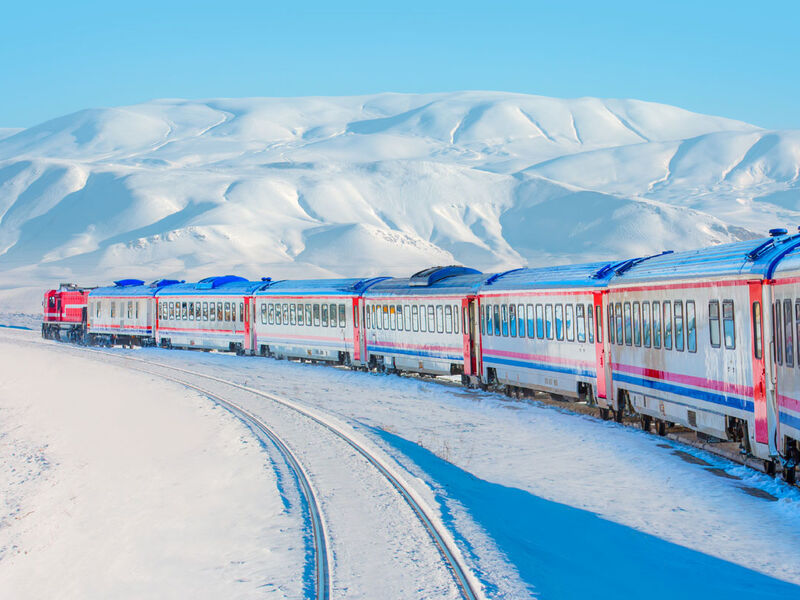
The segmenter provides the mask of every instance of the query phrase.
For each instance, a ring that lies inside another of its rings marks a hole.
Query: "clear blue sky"
[[[163,97],[196,98],[254,96],[347,95],[386,91],[425,92],[470,89],[512,91],[560,97],[586,96],[636,98],[677,105],[695,111],[736,118],[771,128],[800,128],[800,1],[603,2],[468,0],[458,1],[287,2],[107,0],[103,2],[8,0],[0,12],[0,127],[23,127],[82,108],[127,104]]]

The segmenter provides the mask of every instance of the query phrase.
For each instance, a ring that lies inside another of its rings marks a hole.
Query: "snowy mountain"
[[[37,306],[40,287],[65,280],[98,285],[123,276],[192,278],[231,272],[251,277],[406,274],[429,265],[456,262],[487,270],[570,261],[633,256],[669,248],[680,249],[764,235],[767,228],[800,224],[800,131],[767,131],[742,122],[692,113],[675,107],[632,100],[558,99],[508,93],[461,92],[442,94],[383,94],[363,97],[222,99],[201,101],[159,100],[126,107],[79,111],[24,130],[0,129],[0,297],[6,306]]]

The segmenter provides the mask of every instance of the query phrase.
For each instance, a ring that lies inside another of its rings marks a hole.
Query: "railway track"
[[[133,364],[132,369],[172,381],[205,395],[225,408],[269,439],[286,458],[298,474],[309,508],[314,536],[315,550],[316,598],[327,600],[330,596],[331,584],[327,546],[321,515],[306,475],[299,462],[291,451],[270,428],[254,415],[238,404],[222,397],[217,393],[186,379],[194,377],[213,382],[269,400],[293,411],[314,422],[340,439],[362,457],[385,478],[409,506],[431,539],[446,565],[461,596],[466,600],[476,600],[484,598],[479,584],[465,564],[450,534],[443,525],[438,523],[432,511],[425,502],[388,461],[377,455],[341,426],[323,415],[291,400],[219,377],[158,362],[85,347],[85,351],[126,361]]]

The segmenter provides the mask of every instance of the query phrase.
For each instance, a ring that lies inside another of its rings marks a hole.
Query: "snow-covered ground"
[[[435,264],[462,263],[484,270],[585,260],[623,258],[669,249],[677,250],[765,235],[768,228],[800,224],[800,131],[767,131],[745,123],[650,102],[590,98],[564,99],[496,92],[457,92],[438,94],[382,94],[356,97],[157,100],[132,106],[79,111],[21,131],[0,130],[0,303],[8,310],[33,310],[39,307],[41,288],[69,280],[86,285],[105,284],[121,277],[188,279],[231,272],[250,277],[405,275]]]
[[[511,402],[494,395],[407,378],[384,376],[249,357],[180,351],[116,349],[114,355],[130,355],[208,373],[278,394],[339,418],[389,453],[437,508],[484,585],[489,598],[593,598],[800,597],[800,492],[761,474],[641,432],[534,403]],[[254,496],[276,499],[274,475],[243,430],[226,414],[194,395],[85,357],[82,350],[53,344],[46,349],[8,346],[8,338],[35,340],[36,332],[1,331],[3,382],[0,393],[4,417],[0,430],[21,450],[5,463],[32,473],[3,481],[0,492],[22,508],[4,518],[0,547],[17,547],[0,558],[0,590],[4,581],[30,584],[30,570],[42,560],[65,579],[69,563],[55,559],[69,546],[71,559],[87,565],[93,560],[107,560],[114,545],[99,533],[113,524],[131,534],[130,548],[161,547],[168,541],[154,533],[171,520],[172,497],[235,458],[225,480],[242,498],[243,507],[226,505],[211,523],[198,523],[200,532],[182,526],[183,536],[171,536],[163,565],[153,556],[123,555],[114,564],[135,563],[143,575],[151,567],[174,585],[188,571],[207,565],[198,579],[239,591],[237,568],[267,579],[276,573],[253,548],[273,547],[280,565],[291,558],[300,538],[294,522],[278,510],[254,515],[249,503]],[[195,550],[215,534],[232,544],[242,532],[221,526],[244,514],[256,526],[234,556],[248,556],[244,566],[230,566],[231,551],[197,557]],[[149,490],[161,487],[160,505],[147,508],[148,521],[129,497],[155,465],[162,469],[160,479],[151,475]],[[75,381],[73,390],[22,376],[44,360]],[[267,415],[265,401],[249,400],[246,408]],[[153,444],[143,448],[139,433],[153,427]],[[114,575],[127,572],[121,569],[101,580],[110,596]],[[78,505],[102,515],[95,519],[73,507]],[[275,518],[289,521],[277,536]],[[129,454],[116,447],[118,439],[130,444]],[[50,509],[15,518],[43,504]],[[192,506],[191,516],[202,520],[201,508]],[[712,467],[690,461],[693,456],[707,461]],[[52,396],[44,392],[48,385],[60,391]],[[86,448],[102,450],[103,461]],[[161,589],[153,576],[150,590]],[[187,465],[198,470],[184,477]],[[69,395],[67,404],[53,399]],[[120,502],[101,502],[108,495]],[[37,466],[44,455],[48,466]]]

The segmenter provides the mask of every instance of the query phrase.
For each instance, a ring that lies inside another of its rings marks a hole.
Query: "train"
[[[772,228],[768,237],[680,252],[670,251],[624,260],[517,269],[492,274],[457,265],[428,268],[410,276],[301,280],[247,279],[230,274],[197,281],[120,279],[109,286],[90,288],[66,285],[45,294],[42,336],[98,345],[131,345],[220,351],[343,365],[354,369],[453,377],[466,386],[498,390],[519,398],[542,391],[562,400],[580,400],[596,407],[603,419],[639,418],[643,429],[663,435],[669,426],[679,425],[715,439],[738,442],[742,453],[762,461],[767,472],[780,473],[794,484],[800,455],[800,234]]]

